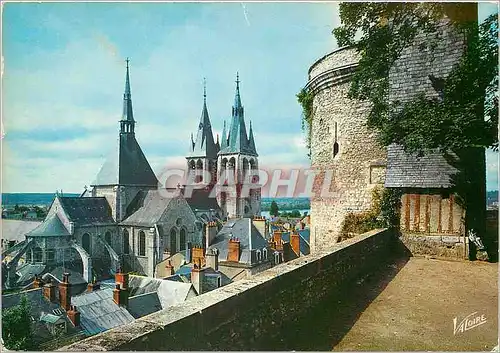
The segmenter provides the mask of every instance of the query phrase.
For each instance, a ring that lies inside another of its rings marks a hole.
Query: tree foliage
[[[497,15],[490,16],[481,24],[477,24],[477,3],[340,3],[341,26],[333,31],[339,45],[348,45],[357,49],[361,56],[358,67],[352,78],[349,94],[352,98],[369,101],[372,107],[367,120],[367,126],[378,130],[380,142],[386,146],[394,142],[402,146],[407,151],[422,155],[435,150],[443,152],[449,161],[459,172],[452,178],[453,190],[458,196],[457,200],[466,210],[466,229],[474,228],[481,234],[484,230],[485,186],[485,172],[484,149],[488,147],[498,150],[498,22]],[[408,101],[389,101],[389,71],[404,49],[414,45],[418,33],[426,34],[426,41],[417,49],[433,51],[441,40],[438,26],[446,19],[465,38],[465,47],[461,58],[446,77],[428,76],[436,93],[432,96],[419,95]]]
[[[498,85],[498,25],[496,16],[492,15],[481,25],[477,24],[477,4],[465,3],[340,3],[341,26],[332,31],[340,45],[351,45],[361,53],[358,69],[353,76],[349,94],[354,98],[371,101],[372,106],[367,125],[378,129],[381,142],[385,145],[397,142],[408,151],[422,154],[431,149],[458,150],[470,147],[489,147],[498,148],[498,96],[496,92]],[[435,29],[444,16],[448,17],[453,25],[465,35],[466,46],[463,56],[446,78],[438,78],[435,87],[439,94],[438,98],[421,95],[406,103],[388,101],[389,71],[403,50],[411,45],[418,33],[427,33],[429,40],[427,45],[433,48],[439,39],[439,32]]]
[[[279,213],[279,209],[277,203],[274,201],[273,200],[270,206],[270,211],[269,211],[271,216],[277,217]]]
[[[2,337],[6,348],[10,350],[34,350],[33,330],[31,318],[31,311],[30,304],[26,296],[23,295],[18,305],[12,307],[2,311]]]

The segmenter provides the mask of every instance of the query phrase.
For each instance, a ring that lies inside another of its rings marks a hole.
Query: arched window
[[[257,262],[260,262],[262,260],[261,251],[259,250],[256,251],[257,258]]]
[[[123,253],[125,254],[129,254],[130,250],[129,235],[128,231],[125,228],[123,231]]]
[[[280,262],[280,254],[279,252],[275,252],[274,254],[275,260],[275,264],[279,264]]]
[[[43,261],[42,250],[40,247],[37,247],[33,249],[33,262],[41,262]]]
[[[263,256],[264,260],[267,260],[268,256],[267,258],[267,249],[265,248],[263,248]]]
[[[179,246],[180,250],[181,251],[185,250],[186,246],[186,229],[184,228],[183,227],[180,231],[180,242]]]
[[[195,181],[197,183],[199,183],[203,181],[203,163],[201,159],[198,159],[196,165],[196,173],[197,173]]]
[[[176,240],[177,236],[177,233],[175,228],[172,228],[170,232],[170,252],[171,254],[175,254],[177,251],[177,244]]]
[[[107,244],[111,245],[111,232],[107,231],[105,234],[105,240]]]
[[[146,237],[144,232],[140,230],[139,235],[139,256],[145,256],[146,254]]]
[[[91,253],[91,241],[90,236],[88,233],[84,233],[82,237],[82,246],[86,252],[90,255]]]

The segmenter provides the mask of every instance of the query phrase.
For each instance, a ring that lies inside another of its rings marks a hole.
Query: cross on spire
[[[203,94],[204,98],[205,103],[206,101],[206,78],[203,78],[204,96]]]
[[[126,67],[128,70],[129,66],[129,61],[130,61],[128,57],[127,57],[125,61],[126,61]]]
[[[240,84],[239,76],[239,72],[237,72],[237,80],[236,81],[237,85],[237,89],[239,89],[239,82]]]

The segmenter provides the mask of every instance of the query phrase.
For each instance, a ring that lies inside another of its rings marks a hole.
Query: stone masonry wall
[[[376,133],[365,126],[366,118],[369,111],[369,104],[365,102],[355,101],[347,97],[350,83],[346,81],[329,84],[328,72],[335,76],[335,69],[357,61],[358,56],[354,50],[345,48],[338,50],[324,58],[325,62],[317,62],[311,71],[309,79],[311,90],[315,92],[313,104],[313,118],[311,134],[311,165],[320,174],[313,189],[314,195],[311,201],[311,243],[312,251],[335,242],[340,232],[342,221],[347,213],[364,211],[370,209],[372,189],[377,185],[383,184],[385,174],[386,152],[376,141]],[[320,195],[325,182],[324,170],[333,170],[333,176],[330,186],[331,195]],[[338,143],[338,153],[334,156],[334,142]]]
[[[265,341],[278,336],[281,323],[297,318],[325,297],[341,291],[342,285],[356,280],[377,268],[376,266],[389,259],[395,243],[395,236],[389,230],[379,230],[367,233],[336,245],[329,249],[276,266],[257,275],[233,283],[135,321],[60,349],[61,351],[148,350],[265,350]]]

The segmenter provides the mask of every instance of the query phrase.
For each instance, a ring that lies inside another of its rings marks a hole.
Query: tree
[[[276,217],[277,217],[279,213],[279,209],[277,203],[273,200],[270,206],[270,215]]]
[[[33,330],[31,318],[31,307],[26,295],[23,295],[18,305],[12,307],[2,311],[2,337],[6,348],[10,350],[35,350],[35,347],[33,339]]]
[[[496,15],[492,15],[482,24],[477,24],[477,4],[471,3],[340,3],[341,26],[332,31],[340,46],[349,45],[357,49],[361,56],[358,67],[352,79],[349,94],[352,98],[369,101],[372,107],[368,117],[367,125],[378,130],[380,142],[386,146],[392,143],[399,143],[407,151],[422,155],[434,150],[442,152],[459,171],[453,179],[453,191],[458,196],[457,200],[466,211],[466,228],[475,228],[480,233],[484,232],[485,186],[485,172],[484,149],[489,147],[498,150],[498,25]],[[428,46],[431,51],[439,39],[436,26],[446,15],[452,25],[463,33],[466,44],[461,60],[454,66],[447,77],[428,76],[439,97],[431,98],[421,95],[408,102],[388,101],[389,79],[389,70],[405,48],[411,45],[418,33],[426,33],[429,39],[422,49]]]

